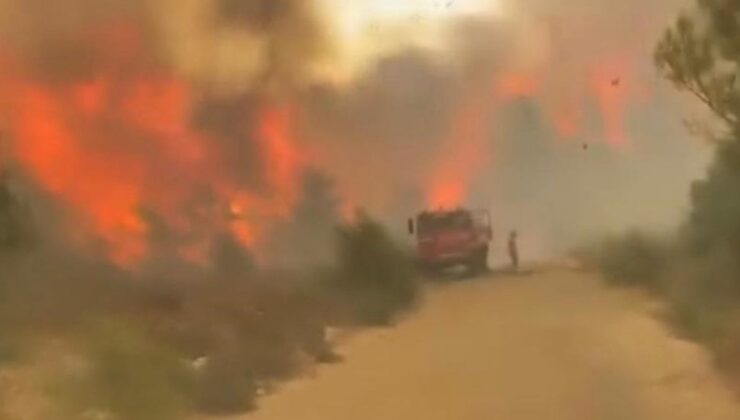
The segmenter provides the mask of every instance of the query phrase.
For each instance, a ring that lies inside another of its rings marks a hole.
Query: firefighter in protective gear
[[[519,270],[519,256],[517,240],[518,240],[518,235],[517,231],[512,231],[509,236],[508,247],[508,251],[511,262],[512,268],[514,270]]]

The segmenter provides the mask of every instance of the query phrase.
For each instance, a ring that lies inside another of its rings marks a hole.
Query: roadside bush
[[[660,295],[669,304],[666,308],[669,320],[679,334],[689,339],[702,343],[710,349],[719,367],[728,375],[740,381],[740,283],[738,275],[740,271],[740,262],[730,246],[716,247],[709,252],[698,253],[692,243],[679,247],[669,247],[656,240],[640,234],[631,234],[621,238],[612,239],[606,242],[596,257],[598,265],[606,280],[612,284],[643,287]]]
[[[338,253],[338,268],[330,282],[330,288],[340,300],[340,305],[348,305],[352,321],[365,325],[389,325],[398,314],[412,305],[419,295],[420,287],[413,268],[412,259],[397,246],[382,226],[364,215],[358,215],[355,222],[342,226],[339,230]]]
[[[21,357],[20,350],[17,343],[13,343],[13,340],[0,334],[0,368],[7,364],[10,364],[17,361]]]
[[[639,233],[630,233],[624,236],[613,238],[604,242],[596,256],[596,263],[607,281],[615,285],[642,286],[655,290],[661,286],[660,282],[667,268],[670,251],[659,241]]]
[[[124,323],[105,323],[98,326],[82,340],[84,344],[79,365],[65,372],[63,376],[57,379],[52,389],[52,396],[56,399],[63,414],[60,418],[73,420],[95,417],[125,420],[177,420],[187,411],[187,398],[190,381],[186,367],[176,353],[160,345],[136,329]]]
[[[713,253],[697,257],[688,249],[681,254],[670,271],[671,282],[666,292],[667,299],[673,304],[673,319],[689,337],[709,343],[714,342],[734,328],[733,324],[736,319],[735,314],[740,303],[740,286],[737,276],[740,271],[740,263],[729,251]]]
[[[16,345],[27,337],[31,346],[44,341],[60,341],[69,346],[74,366],[57,371],[55,363],[65,365],[66,361],[53,360],[51,368],[42,359],[40,368],[51,377],[49,390],[54,420],[96,418],[116,420],[163,420],[185,418],[194,411],[207,414],[234,414],[252,409],[261,390],[268,389],[272,383],[290,378],[308,363],[338,361],[326,336],[326,325],[388,325],[415,302],[420,290],[410,259],[391,239],[382,226],[364,216],[336,230],[339,244],[336,264],[309,273],[261,271],[247,253],[226,236],[214,248],[210,268],[202,270],[185,266],[169,271],[167,258],[137,273],[118,269],[94,256],[85,257],[49,244],[40,244],[28,258],[7,254],[14,264],[0,275],[0,364],[3,357],[3,342]]]
[[[695,94],[724,124],[722,132],[715,136],[715,155],[705,178],[694,183],[690,194],[691,208],[690,215],[683,227],[684,257],[690,264],[679,264],[674,272],[681,281],[672,293],[677,322],[690,334],[710,346],[719,362],[734,377],[740,377],[740,332],[738,328],[740,301],[740,175],[740,86],[735,81],[740,62],[740,49],[726,46],[735,46],[740,34],[740,27],[732,17],[740,13],[740,1],[707,1],[699,0],[691,12],[682,13],[661,38],[655,50],[656,63],[663,76],[679,89]]]
[[[312,295],[288,280],[264,274],[254,274],[249,278],[239,280],[215,281],[168,287],[157,287],[153,304],[137,308],[137,324],[150,325],[153,335],[178,351],[182,359],[198,364],[193,398],[199,411],[210,414],[230,414],[245,411],[253,406],[258,390],[275,381],[286,379],[296,374],[305,364],[326,361],[332,349],[325,339],[325,325],[319,308]]]
[[[194,394],[196,409],[202,413],[217,415],[231,414],[248,411],[254,408],[259,387],[255,376],[248,366],[249,362],[236,353],[226,354],[225,353],[212,356],[205,360],[203,366],[199,368],[196,374]]]
[[[686,257],[672,272],[671,278],[677,279],[672,286],[669,296],[671,307],[672,320],[682,334],[707,346],[711,351],[718,366],[722,372],[733,379],[732,383],[740,390],[740,334],[740,284],[738,284],[738,273],[740,273],[740,263],[730,250],[723,251],[715,250],[714,252],[700,256]]]

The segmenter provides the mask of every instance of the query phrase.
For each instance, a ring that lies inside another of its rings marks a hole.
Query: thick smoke
[[[652,75],[648,49],[661,26],[675,11],[675,2],[607,4],[581,1],[566,6],[543,0],[503,3],[501,15],[450,20],[439,48],[409,46],[378,57],[376,62],[338,86],[329,75],[336,53],[328,19],[333,11],[320,9],[318,2],[291,0],[204,0],[74,1],[51,5],[39,0],[0,0],[3,107],[9,140],[18,168],[65,209],[74,222],[93,232],[118,262],[127,263],[160,248],[164,254],[199,264],[208,259],[210,245],[226,231],[247,248],[280,249],[270,238],[302,234],[295,221],[312,167],[332,178],[341,212],[362,206],[400,227],[404,219],[425,206],[462,205],[492,209],[498,230],[520,229],[526,242],[545,249],[561,249],[600,231],[634,224],[663,225],[678,220],[683,210],[686,187],[703,162],[678,123],[679,107]]]
[[[669,229],[681,221],[688,207],[685,196],[692,179],[699,175],[707,160],[707,151],[691,139],[681,123],[682,104],[659,79],[653,69],[651,49],[664,23],[670,21],[685,2],[671,1],[609,3],[586,1],[571,2],[565,5],[556,2],[533,0],[508,4],[521,23],[518,30],[522,54],[508,64],[511,73],[499,87],[499,93],[514,97],[495,120],[496,153],[495,166],[475,189],[489,201],[501,224],[500,229],[520,228],[537,252],[548,253],[565,249],[599,234],[637,227],[658,231]]]
[[[317,87],[306,97],[307,107],[310,117],[308,123],[311,142],[320,145],[318,158],[341,182],[341,194],[355,206],[369,205],[375,210],[384,210],[399,192],[398,185],[421,188],[424,181],[424,173],[436,155],[441,135],[447,128],[458,94],[452,76],[423,53],[414,51],[382,60],[372,72],[347,91],[324,86]]]
[[[317,88],[309,97],[311,140],[321,145],[325,166],[337,179],[342,193],[353,203],[371,203],[401,230],[404,218],[425,206],[457,204],[492,209],[500,237],[508,229],[519,229],[530,254],[551,255],[603,233],[635,227],[663,231],[678,223],[687,211],[686,191],[706,163],[708,151],[690,139],[681,122],[682,104],[656,77],[649,52],[662,27],[655,22],[667,22],[680,5],[670,2],[604,4],[585,1],[567,5],[547,1],[509,2],[507,16],[458,21],[448,31],[448,50],[442,52],[413,47],[384,57],[348,89]]]
[[[125,38],[125,27],[135,27],[136,36],[143,40],[150,60],[166,66],[191,80],[212,88],[228,89],[229,93],[238,88],[253,88],[257,84],[299,84],[307,79],[322,57],[330,55],[331,46],[313,2],[290,0],[262,0],[254,1],[232,0],[77,0],[50,3],[40,0],[3,0],[0,5],[2,27],[1,32],[4,46],[24,56],[31,69],[56,77],[63,76],[90,77],[93,65],[100,60],[101,50],[113,45],[97,46],[93,40],[107,32],[119,32],[120,37],[111,41],[118,43],[132,41]]]

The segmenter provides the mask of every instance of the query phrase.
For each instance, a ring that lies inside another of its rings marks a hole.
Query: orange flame
[[[536,95],[540,89],[539,81],[533,76],[529,74],[509,72],[501,76],[496,79],[495,89],[496,95],[500,98],[508,100],[524,97],[532,97]]]
[[[258,123],[255,132],[262,159],[264,175],[269,188],[267,196],[261,196],[252,191],[236,186],[236,192],[228,193],[234,197],[230,203],[230,210],[234,219],[231,223],[231,231],[240,243],[247,248],[252,248],[258,244],[267,226],[256,222],[268,219],[285,219],[295,204],[298,194],[298,183],[300,174],[304,167],[303,155],[295,140],[294,126],[295,111],[290,105],[273,105],[265,107],[258,112]]]
[[[293,139],[293,110],[287,106],[279,106],[262,110],[259,126],[259,138],[266,167],[265,169],[268,182],[277,196],[276,206],[278,211],[283,214],[289,211],[297,194],[296,183],[302,165],[299,152]]]
[[[558,88],[547,89],[536,73],[516,72],[511,71],[496,76],[493,85],[493,98],[486,98],[474,93],[454,118],[449,136],[444,142],[439,152],[440,160],[434,168],[426,193],[427,205],[433,207],[456,207],[466,199],[471,184],[490,159],[490,149],[485,140],[485,128],[489,114],[510,102],[524,98],[530,99],[542,107],[544,113],[550,121],[558,139],[565,140],[577,137],[582,130],[582,120],[586,112],[584,107],[590,97],[595,99],[602,119],[605,140],[613,148],[621,151],[629,145],[624,126],[627,107],[632,99],[632,91],[625,86],[632,69],[627,60],[605,60],[585,71],[591,75],[584,86],[578,82],[571,82],[571,91],[566,94],[558,94]]]
[[[603,64],[595,68],[592,72],[590,83],[591,89],[599,108],[602,119],[605,138],[608,144],[617,150],[623,150],[627,147],[629,142],[624,128],[626,113],[630,93],[625,85],[630,81],[624,78],[628,74],[624,64],[619,63]]]
[[[579,108],[577,102],[570,97],[564,100],[558,100],[552,104],[548,104],[546,112],[550,117],[554,128],[559,140],[568,140],[576,137],[582,132],[582,120],[583,110]]]
[[[484,167],[488,160],[488,155],[485,126],[488,114],[492,107],[487,98],[474,97],[453,120],[449,136],[443,143],[440,155],[442,158],[434,169],[426,194],[427,205],[432,208],[450,208],[458,206],[467,198],[468,189],[478,172]]]
[[[16,115],[13,133],[18,140],[15,146],[18,158],[50,192],[58,196],[87,220],[108,244],[112,245],[111,256],[117,262],[124,264],[141,257],[146,250],[141,238],[146,232],[146,227],[137,213],[142,198],[139,190],[130,180],[144,176],[142,169],[137,163],[123,159],[106,159],[102,156],[83,150],[84,142],[92,140],[76,130],[69,118],[74,112],[64,108],[63,102],[52,94],[37,87],[25,87],[18,93]],[[129,182],[121,182],[124,173]]]
[[[253,141],[258,150],[264,189],[247,186],[224,167],[225,158],[215,142],[192,128],[191,117],[194,102],[188,85],[151,67],[121,65],[139,59],[139,40],[130,25],[113,26],[109,31],[94,31],[100,44],[120,45],[107,39],[121,40],[121,49],[111,48],[96,65],[94,76],[84,81],[51,85],[5,73],[0,87],[6,99],[0,103],[10,117],[11,149],[20,165],[45,190],[69,209],[74,222],[102,244],[108,257],[120,266],[131,267],[147,257],[152,248],[149,222],[142,211],[153,212],[180,236],[187,237],[179,252],[187,261],[202,261],[208,249],[207,243],[219,229],[227,229],[246,247],[254,246],[272,221],[287,216],[297,196],[297,183],[303,163],[294,136],[293,122],[295,111],[289,106],[267,106],[258,113],[258,123],[243,133],[245,141]],[[205,189],[212,190],[216,204],[225,210],[192,209],[192,199]],[[194,213],[213,226],[206,228],[194,223],[192,218]],[[119,68],[131,69],[130,74],[121,74]]]

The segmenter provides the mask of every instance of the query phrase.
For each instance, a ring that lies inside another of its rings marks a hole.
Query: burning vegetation
[[[639,54],[610,20],[584,1],[573,7],[604,28],[603,38],[613,47],[603,51],[583,37],[583,28],[567,26],[571,17],[536,2],[523,2],[518,20],[483,16],[459,18],[445,28],[446,46],[442,52],[412,44],[379,56],[376,61],[342,79],[328,70],[340,55],[339,40],[332,38],[331,13],[318,1],[151,0],[95,2],[80,0],[51,7],[38,0],[23,2],[4,0],[0,5],[5,20],[0,37],[0,60],[5,162],[58,206],[74,246],[133,270],[160,254],[155,236],[164,229],[172,238],[169,251],[188,264],[205,266],[216,239],[226,230],[259,260],[274,230],[286,222],[297,201],[303,174],[317,169],[334,180],[342,215],[351,214],[352,207],[363,207],[382,218],[403,219],[421,207],[487,206],[513,202],[505,190],[528,187],[506,168],[522,156],[518,147],[527,143],[533,156],[523,156],[525,166],[535,159],[551,160],[550,170],[561,175],[573,165],[561,157],[592,142],[603,156],[580,158],[597,166],[634,166],[623,154],[643,152],[629,125],[654,124],[630,120],[656,100],[642,73]],[[543,234],[554,242],[592,230],[584,221],[592,210],[577,200],[582,182],[566,174],[558,187],[572,204],[544,223],[550,231],[558,228],[566,217],[572,232]],[[542,187],[516,200],[516,209],[498,207],[497,212],[514,216],[524,207],[537,207]],[[649,29],[639,24],[635,36],[644,37]],[[526,126],[540,126],[541,132],[530,136]],[[616,171],[607,167],[603,181]],[[631,19],[620,12],[618,21]],[[663,9],[645,11],[656,15]]]
[[[422,207],[493,206],[497,218],[512,226],[529,227],[562,247],[588,233],[641,218],[630,204],[666,190],[660,169],[684,158],[689,146],[664,158],[665,142],[639,143],[633,132],[662,125],[658,117],[635,118],[664,100],[645,86],[634,39],[623,40],[621,29],[632,17],[622,12],[614,22],[585,0],[574,3],[594,25],[603,26],[608,51],[569,23],[574,17],[534,1],[523,2],[519,24],[499,17],[464,17],[445,27],[443,49],[413,44],[378,55],[371,64],[343,78],[331,72],[340,50],[332,32],[331,15],[318,0],[73,0],[64,2],[0,0],[0,162],[4,175],[0,185],[0,357],[28,354],[70,385],[58,393],[69,419],[109,412],[126,419],[176,419],[183,411],[230,412],[250,408],[257,393],[309,362],[334,358],[324,333],[328,326],[390,324],[416,301],[419,288],[405,252],[378,221],[352,213],[359,206],[382,221],[401,221]],[[631,193],[632,182],[617,181],[626,173],[654,180]],[[53,354],[35,351],[53,341]],[[587,155],[580,146],[594,143]],[[653,216],[666,219],[662,207]]]
[[[329,327],[349,328],[390,324],[412,306],[420,291],[408,256],[398,248],[380,225],[363,216],[341,225],[336,219],[327,220],[337,251],[319,266],[311,266],[304,260],[288,260],[283,267],[302,267],[300,271],[260,268],[238,237],[225,231],[210,250],[208,268],[182,264],[178,254],[151,260],[138,272],[121,267],[118,262],[84,254],[73,248],[60,248],[53,241],[37,240],[31,233],[42,227],[30,220],[31,214],[3,184],[5,199],[0,210],[3,235],[1,255],[4,269],[0,282],[0,368],[9,372],[1,381],[4,386],[16,387],[14,375],[39,375],[40,383],[19,392],[42,396],[34,411],[9,403],[2,408],[13,418],[21,413],[37,418],[74,418],[97,413],[129,419],[175,419],[193,411],[218,415],[253,409],[258,394],[270,389],[275,381],[286,379],[310,364],[337,360],[327,333]],[[299,206],[296,221],[332,202],[332,198],[314,193]],[[311,247],[295,245],[291,253],[280,247],[277,251],[295,257]],[[307,191],[325,191],[320,180],[307,183]]]

